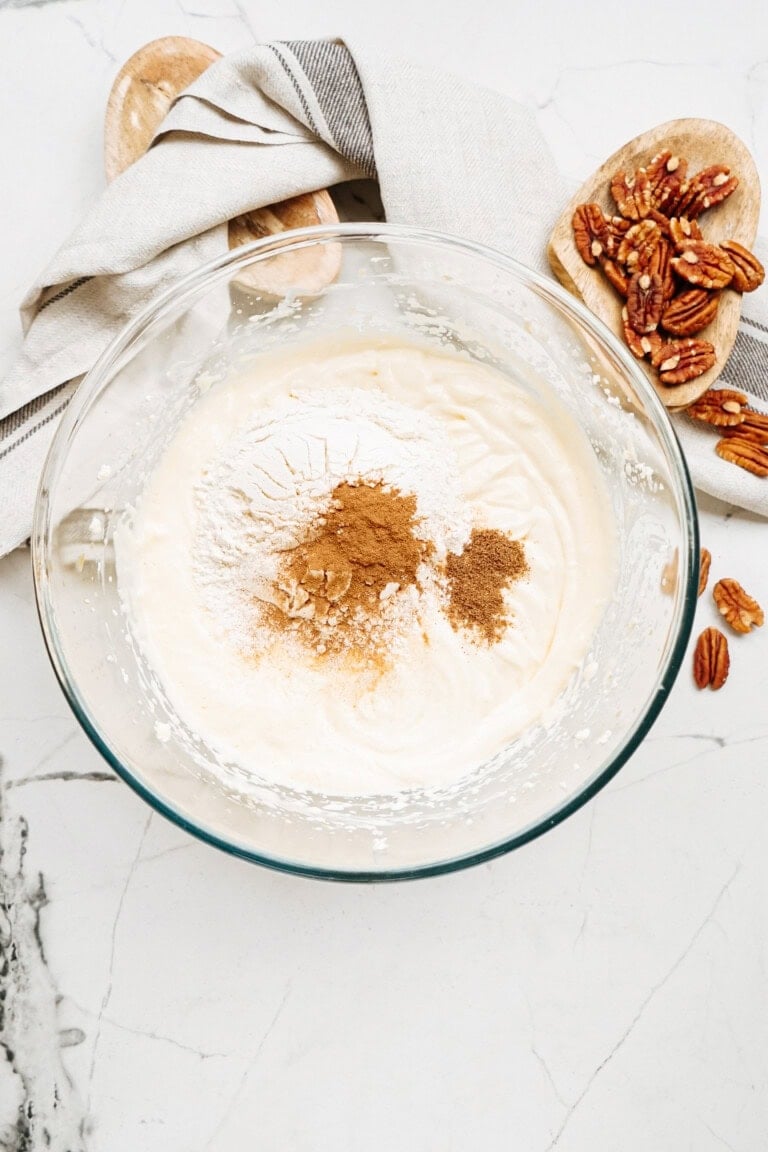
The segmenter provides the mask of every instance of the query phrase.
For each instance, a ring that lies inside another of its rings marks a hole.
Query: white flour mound
[[[205,472],[195,488],[196,523],[193,571],[210,609],[236,635],[253,637],[253,591],[274,579],[283,552],[296,546],[321,514],[334,488],[341,482],[382,483],[417,497],[418,535],[432,543],[437,560],[462,549],[471,531],[471,515],[462,495],[456,455],[438,423],[428,414],[405,406],[376,390],[338,389],[297,390],[261,410],[233,444]]]

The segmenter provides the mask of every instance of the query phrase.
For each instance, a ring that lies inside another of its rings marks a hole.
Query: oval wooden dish
[[[144,45],[123,65],[114,82],[108,100],[105,121],[105,168],[108,181],[113,180],[147,151],[155,133],[177,96],[222,55],[206,44],[185,37],[167,36]],[[339,271],[341,255],[339,245],[325,244],[282,255],[244,270],[235,280],[243,289],[280,297],[297,285],[305,292],[319,292],[334,280]],[[338,222],[338,214],[327,190],[319,189],[267,207],[253,210],[229,223],[229,248],[234,249],[257,238],[278,234],[290,229]]]
[[[621,338],[623,299],[605,278],[599,268],[589,267],[582,259],[575,244],[572,226],[573,213],[578,205],[596,201],[607,215],[615,215],[617,209],[610,192],[611,178],[620,170],[632,174],[664,149],[687,159],[689,175],[713,164],[725,163],[739,179],[739,185],[726,200],[706,211],[699,219],[706,240],[716,244],[731,239],[750,249],[757,231],[760,206],[759,177],[751,154],[741,140],[725,126],[714,121],[690,118],[674,120],[658,126],[631,140],[616,152],[585,182],[568,203],[552,232],[548,248],[548,257],[553,273],[568,290],[578,297]],[[716,362],[714,367],[691,381],[677,385],[662,385],[654,368],[645,360],[638,361],[668,409],[681,409],[691,404],[714,383],[722,369],[735,340],[741,309],[741,295],[726,288],[722,293],[716,317],[696,338],[710,341],[715,348]]]

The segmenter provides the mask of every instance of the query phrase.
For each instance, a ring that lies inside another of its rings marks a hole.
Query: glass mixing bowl
[[[158,811],[203,840],[245,858],[285,870],[319,877],[361,880],[404,878],[450,871],[515,848],[557,824],[597,792],[637,748],[664,703],[681,663],[692,624],[698,580],[698,538],[694,499],[684,460],[666,413],[642,372],[608,329],[554,282],[479,244],[397,226],[352,224],[299,230],[256,242],[216,260],[183,280],[128,325],[89,372],[66,411],[45,465],[35,517],[33,551],[38,606],[48,651],[60,683],[83,729],[118,774]],[[260,780],[258,772],[224,771],[198,737],[182,738],[162,695],[149,690],[151,674],[131,640],[119,596],[112,534],[125,510],[135,503],[164,444],[201,394],[262,354],[343,329],[417,339],[491,364],[529,389],[552,390],[582,428],[609,487],[619,543],[616,589],[582,665],[568,686],[555,724],[527,730],[487,766],[450,789],[358,798],[295,792]],[[278,299],[258,287],[277,276],[294,287]],[[322,289],[315,278],[316,267],[339,269],[334,281]]]

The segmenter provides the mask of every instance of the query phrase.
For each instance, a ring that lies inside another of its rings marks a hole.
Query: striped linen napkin
[[[178,99],[160,129],[151,150],[106,189],[85,220],[63,246],[23,302],[22,318],[26,336],[20,357],[0,387],[0,556],[28,538],[38,480],[55,428],[82,375],[135,312],[180,277],[227,250],[226,221],[247,211],[305,192],[361,177],[377,178],[387,220],[445,231],[488,244],[544,272],[546,239],[568,193],[529,110],[494,93],[437,72],[336,41],[293,41],[264,44],[216,62]],[[768,516],[768,483],[718,459],[711,434],[681,416],[675,422],[697,486],[729,502]],[[761,291],[748,297],[735,348],[723,371],[721,381],[746,392],[758,403],[768,404],[768,297]]]

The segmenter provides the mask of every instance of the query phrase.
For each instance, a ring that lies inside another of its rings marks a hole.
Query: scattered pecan
[[[756,428],[762,429],[763,431],[768,430],[768,414],[754,411],[750,409],[746,411],[745,423],[748,423]]]
[[[765,270],[762,264],[754,254],[736,241],[730,240],[721,244],[720,248],[725,251],[733,264],[735,270],[730,287],[739,292],[749,292],[754,290],[762,284],[765,278]]]
[[[700,566],[698,590],[698,596],[700,597],[706,588],[709,576],[711,564],[711,553],[705,548],[701,548],[700,553]]]
[[[735,427],[725,428],[722,435],[736,435],[741,438],[749,440],[756,444],[763,446],[768,446],[768,416],[750,410],[746,410],[740,423]]]
[[[610,255],[614,245],[614,235],[598,203],[587,203],[578,206],[573,214],[572,221],[575,243],[582,258],[589,266],[594,266],[598,258],[604,254]]]
[[[652,207],[651,196],[651,186],[645,169],[640,168],[630,177],[624,172],[619,172],[613,177],[610,187],[611,194],[622,216],[628,219],[636,221],[640,220],[647,216]]]
[[[715,449],[718,455],[723,459],[738,466],[759,477],[768,476],[768,453],[760,445],[749,438],[734,435],[725,437],[718,442]]]
[[[653,208],[668,217],[672,214],[670,210],[678,201],[681,189],[687,170],[687,162],[669,150],[664,150],[652,159],[646,169],[651,191],[651,201]]]
[[[764,622],[764,612],[756,600],[750,596],[735,579],[720,579],[713,588],[713,597],[719,612],[734,631],[744,634],[749,633],[752,627],[761,627]]]
[[[683,292],[671,300],[663,312],[660,322],[662,327],[668,332],[677,336],[691,336],[701,331],[714,319],[718,309],[719,293],[708,292],[704,289],[690,289]]]
[[[724,684],[728,676],[730,663],[727,640],[721,631],[713,627],[709,627],[700,634],[696,644],[693,660],[693,672],[695,683],[700,690],[710,686],[713,690],[719,690]]]
[[[661,277],[647,272],[638,272],[631,277],[627,296],[628,319],[635,332],[642,334],[654,332],[658,326],[664,306],[664,302]]]
[[[687,408],[687,414],[693,419],[707,423],[716,427],[734,427],[742,424],[746,417],[743,407],[747,404],[747,397],[744,393],[730,389],[721,388],[709,390]]]
[[[652,360],[658,368],[661,382],[668,385],[680,384],[695,378],[712,368],[715,362],[715,354],[713,345],[707,341],[691,339],[682,339],[669,342],[661,347]]]
[[[736,427],[720,429],[722,436],[728,438],[737,438],[743,441],[747,441],[759,448],[764,449],[768,452],[768,434],[764,428],[760,427],[755,427],[747,416],[742,424]]]
[[[685,215],[690,219],[694,219],[707,209],[725,200],[738,186],[739,182],[737,176],[731,176],[729,166],[716,164],[702,170],[685,182],[681,189],[678,204],[678,215]]]
[[[615,261],[603,257],[600,262],[601,267],[607,279],[620,295],[626,297],[628,291],[629,279],[622,269]]]
[[[709,289],[718,289],[726,287],[731,281],[735,272],[735,267],[727,252],[718,246],[702,241],[690,241],[671,262],[674,270],[682,279],[693,285]]]
[[[645,219],[635,224],[630,228],[622,239],[617,252],[617,260],[632,272],[646,270],[657,246],[662,238],[661,230],[653,220]]]
[[[701,230],[698,224],[695,220],[691,221],[685,216],[673,217],[669,219],[669,229],[672,240],[677,245],[685,245],[691,240],[700,240],[703,238]]]
[[[768,449],[768,435],[764,429],[760,428],[755,428],[746,417],[742,424],[732,427],[726,427],[719,429],[722,436],[728,438],[737,438],[743,441],[747,441],[758,447]]]

